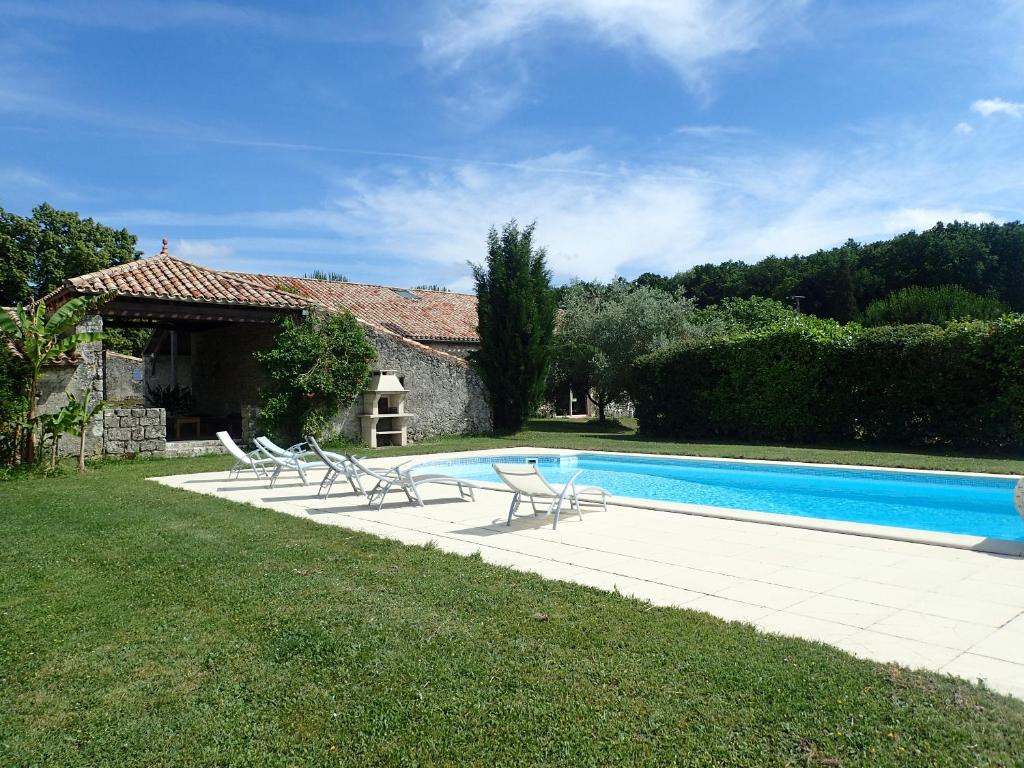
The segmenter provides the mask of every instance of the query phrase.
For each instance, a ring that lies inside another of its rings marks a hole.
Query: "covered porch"
[[[278,319],[285,313],[301,317],[302,311],[277,308],[247,307],[115,297],[100,308],[104,328],[144,329],[152,333],[142,355],[142,406],[166,410],[166,437],[170,451],[173,443],[213,440],[217,431],[225,430],[238,440],[246,437],[258,404],[261,375],[253,353],[270,349],[276,336]]]

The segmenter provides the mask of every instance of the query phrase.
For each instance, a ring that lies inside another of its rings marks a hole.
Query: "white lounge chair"
[[[493,468],[500,478],[514,493],[508,516],[507,525],[511,525],[514,516],[524,496],[529,498],[534,514],[554,514],[552,529],[557,528],[562,506],[565,501],[569,501],[571,508],[575,510],[582,521],[581,503],[598,504],[607,511],[607,492],[598,487],[576,487],[576,480],[583,470],[575,472],[565,484],[550,484],[541,474],[536,464],[524,464],[492,464]],[[537,499],[551,500],[546,509],[538,509]],[[588,497],[599,497],[598,501]]]
[[[373,488],[366,493],[370,507],[375,503],[378,510],[382,507],[387,493],[393,490],[400,490],[404,492],[409,502],[425,506],[417,486],[426,484],[457,485],[461,499],[473,501],[475,497],[474,488],[480,487],[471,481],[435,473],[414,474],[416,468],[400,465],[392,469],[381,471],[373,470],[367,467],[354,457],[347,457],[359,473],[377,481]]]
[[[215,433],[217,437],[227,449],[230,455],[236,459],[235,465],[229,470],[228,479],[237,479],[242,471],[253,471],[257,477],[266,477],[270,469],[274,464],[273,460],[260,448],[247,453],[240,448],[226,430]]]
[[[276,444],[268,436],[259,436],[254,439],[255,444],[270,454],[280,456],[288,456],[299,457],[310,452],[308,444],[305,442],[298,443],[287,448],[283,448]]]
[[[326,468],[325,464],[319,461],[314,462],[308,461],[302,458],[290,456],[279,456],[270,454],[269,457],[273,462],[276,465],[270,477],[270,488],[274,488],[277,480],[283,472],[296,472],[299,476],[301,483],[305,486],[308,482],[307,473],[316,470],[321,470]]]
[[[323,451],[314,436],[307,436],[306,443],[319,460],[326,466],[327,470],[318,490],[318,496],[328,496],[336,480],[342,476],[346,477],[355,493],[363,495],[367,495],[360,478],[360,473],[349,457],[334,453]]]

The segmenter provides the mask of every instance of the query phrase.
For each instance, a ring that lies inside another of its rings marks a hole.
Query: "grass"
[[[584,450],[637,452],[641,453],[796,461],[819,463],[852,464],[923,469],[1018,474],[1024,474],[1024,454],[971,454],[944,449],[912,450],[890,447],[872,447],[859,444],[828,446],[772,445],[693,442],[645,439],[637,434],[635,421],[628,419],[605,422],[557,419],[538,419],[530,422],[525,430],[511,435],[497,436],[464,436],[436,438],[405,447],[381,449],[380,455],[401,455],[428,452],[482,450],[515,447],[558,448]]]
[[[0,488],[0,765],[474,765],[903,766],[1017,765],[1024,750],[1024,703],[951,678],[858,660],[826,645],[769,636],[695,612],[658,608],[612,594],[503,569],[469,558],[413,547],[143,481],[149,475],[227,468],[225,456],[194,459],[99,463],[85,476],[23,477]],[[614,444],[615,433],[562,434],[542,422],[521,439]],[[507,445],[511,439],[469,439],[439,443],[439,447]]]

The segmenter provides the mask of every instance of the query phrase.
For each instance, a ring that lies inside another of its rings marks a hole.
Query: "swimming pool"
[[[569,456],[484,456],[464,457],[429,463],[432,470],[467,479],[498,482],[491,463],[536,462],[550,482],[565,482],[578,470],[583,470],[577,483],[602,487],[615,496],[638,500],[661,501],[912,529],[1024,542],[1024,520],[1017,513],[1012,499],[1016,478],[820,467],[749,462],[626,456],[583,453]]]

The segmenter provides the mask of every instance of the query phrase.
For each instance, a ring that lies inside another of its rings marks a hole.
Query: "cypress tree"
[[[496,429],[514,431],[520,429],[540,404],[551,359],[556,306],[555,295],[551,287],[551,274],[547,268],[545,249],[533,247],[534,223],[521,230],[514,218],[505,225],[500,233],[492,227],[487,236],[488,253],[485,265],[472,265],[478,300],[478,325],[482,348],[471,357],[488,390]]]

